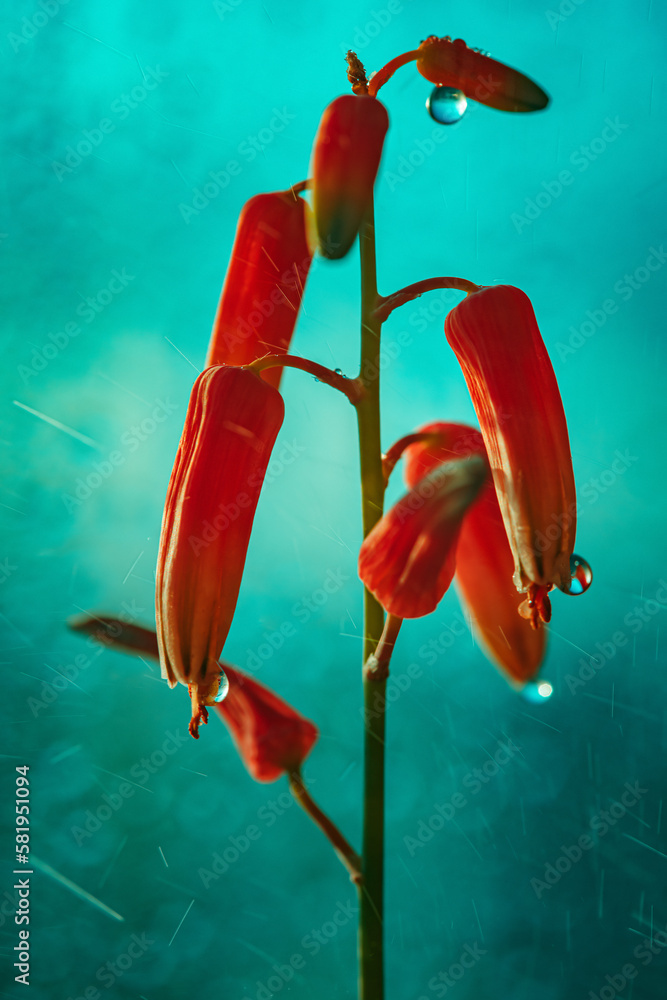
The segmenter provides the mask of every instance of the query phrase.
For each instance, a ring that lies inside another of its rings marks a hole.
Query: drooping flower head
[[[314,146],[311,169],[313,206],[317,245],[322,255],[330,259],[342,258],[348,253],[358,233],[365,213],[370,203],[389,121],[386,109],[377,99],[364,95],[343,95],[332,102],[323,112]]]
[[[477,501],[468,508],[462,522],[455,550],[455,583],[469,613],[474,631],[490,659],[513,683],[523,685],[537,674],[544,658],[546,647],[546,629],[532,629],[518,613],[519,596],[512,580],[514,563],[492,480],[488,478]],[[410,488],[418,488],[420,481],[442,463],[473,454],[486,456],[482,435],[474,428],[460,424],[433,422],[417,429],[415,435],[428,435],[424,439],[407,447],[403,455],[405,481]]]
[[[554,585],[567,590],[571,577],[570,563],[574,544],[577,506],[567,426],[555,375],[539,331],[530,299],[520,290],[510,286],[488,286],[470,294],[447,315],[444,331],[461,365],[480,424],[500,506],[515,563],[514,581],[517,589],[529,592],[523,611],[537,626],[538,616],[548,622],[549,612],[547,593]]]
[[[260,194],[246,202],[240,215],[234,244],[209,347],[206,365],[245,365],[269,353],[282,354],[287,352],[295,327],[312,257],[306,237],[310,208],[304,200],[290,190]],[[261,374],[264,380],[278,387],[283,368],[269,368]]]
[[[268,461],[285,412],[281,394],[250,369],[216,366],[204,370],[195,383],[167,494],[159,550],[156,583],[156,618],[162,668],[172,687],[179,681],[189,686],[193,708],[191,732],[196,737],[200,719],[207,720],[206,706],[214,703],[220,681],[218,660],[230,627],[239,592],[253,520]]]
[[[301,715],[266,687],[225,662],[223,666],[229,681],[229,691],[226,698],[215,707],[229,729],[246,767],[254,779],[260,782],[276,781],[283,773],[290,774],[298,769],[318,738],[318,731],[315,725]]]
[[[382,517],[363,542],[359,555],[358,570],[360,578],[389,614],[401,619],[420,617],[433,611],[450,585],[454,573],[456,544],[464,515],[476,498],[487,475],[487,462],[478,454],[469,458],[444,463],[419,480],[410,491]]]
[[[459,89],[469,98],[498,110],[513,112],[531,112],[545,108],[549,100],[547,94],[530,78],[481,52],[468,47],[462,39],[441,38],[432,35],[420,44],[417,54],[417,70],[427,79],[437,85]]]
[[[317,740],[318,732],[314,724],[297,712],[265,686],[224,661],[219,665],[228,681],[228,691],[224,700],[214,706],[229,730],[245,766],[255,780],[263,782],[274,781],[284,773],[290,774],[299,768]],[[108,616],[81,615],[68,621],[70,629],[89,635],[100,643],[123,652],[159,658],[158,638],[154,631]]]

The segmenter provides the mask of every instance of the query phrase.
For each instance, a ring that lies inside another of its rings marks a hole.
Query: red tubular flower
[[[389,614],[399,618],[412,618],[424,616],[434,610],[450,584],[454,574],[456,546],[463,516],[477,496],[487,475],[487,462],[478,455],[468,459],[444,463],[420,480],[416,487],[387,512],[365,539],[360,550],[358,568],[360,578]]]
[[[299,768],[317,740],[318,732],[316,727],[263,685],[225,662],[219,665],[230,683],[225,700],[214,706],[228,728],[247,769],[255,780],[263,782],[275,781],[283,773],[291,773]],[[101,644],[137,655],[145,654],[159,660],[158,636],[151,630],[109,617],[84,615],[72,619],[67,623],[71,629],[91,636]]]
[[[440,86],[447,86],[462,90],[467,97],[496,109],[511,112],[529,112],[544,109],[549,101],[548,95],[533,81],[523,74],[467,46],[462,39],[441,38],[431,36],[419,45],[417,60],[417,69],[426,79]]]
[[[550,613],[547,593],[554,585],[567,589],[571,578],[570,562],[574,544],[577,506],[567,426],[556,379],[528,297],[519,289],[509,286],[489,286],[470,294],[449,313],[445,323],[445,333],[460,363],[479,420],[515,565],[514,581],[517,588],[530,594],[521,611],[537,627],[539,617],[548,622]]]
[[[156,578],[156,618],[162,668],[172,687],[179,681],[189,686],[193,708],[190,731],[196,738],[200,719],[207,721],[206,705],[213,704],[220,679],[219,656],[227,636],[236,605],[256,507],[270,454],[285,413],[281,395],[250,369],[216,366],[204,370],[195,383],[169,486],[163,519]]]
[[[343,95],[332,102],[324,111],[314,145],[311,174],[314,217],[319,251],[328,259],[340,259],[348,253],[359,231],[364,214],[370,203],[389,121],[386,109],[377,99],[368,96]]]
[[[290,191],[258,194],[244,205],[239,219],[236,236],[210,343],[206,366],[223,364],[245,365],[269,353],[282,354],[287,352],[294,330],[312,257],[307,241],[306,232],[310,210],[305,201]],[[282,367],[268,369],[262,373],[263,379],[278,388]]]
[[[283,773],[291,773],[299,768],[317,740],[318,731],[314,724],[302,716],[267,688],[242,672],[223,663],[224,670],[229,680],[229,691],[225,700],[215,706],[229,730],[247,769],[254,779],[260,782],[276,781]]]
[[[533,630],[517,615],[518,595],[512,581],[514,563],[493,483],[489,479],[482,490],[479,498],[467,511],[462,522],[455,554],[456,565],[455,582],[471,617],[474,630],[489,658],[514,682],[523,685],[537,674],[544,658],[546,646],[546,633],[544,629]],[[464,425],[445,423],[432,423],[418,429],[417,433],[431,435],[430,440],[410,445],[404,453],[404,471],[406,483],[414,489],[422,478],[443,462],[473,454],[485,455],[484,442],[478,430]]]

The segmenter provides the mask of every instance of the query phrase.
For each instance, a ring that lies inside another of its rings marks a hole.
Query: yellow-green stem
[[[364,699],[364,803],[362,857],[362,882],[360,886],[359,954],[360,958],[359,990],[360,1000],[382,1000],[384,994],[383,973],[383,895],[385,698],[386,679],[375,680],[365,676],[363,681]],[[379,361],[381,322],[373,315],[378,301],[376,266],[374,216],[371,203],[360,232],[361,278],[361,365],[359,378],[366,390],[365,396],[357,405],[359,431],[363,528],[365,538],[382,515],[384,492],[380,430],[380,366]],[[364,597],[364,642],[362,666],[375,650],[382,635],[384,624],[384,610],[367,590]]]

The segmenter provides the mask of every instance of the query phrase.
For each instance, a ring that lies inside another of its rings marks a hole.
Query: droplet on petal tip
[[[525,685],[520,692],[522,697],[527,701],[533,704],[539,704],[549,699],[552,695],[554,690],[552,684],[544,679],[540,679]]]
[[[578,596],[586,592],[589,588],[593,579],[593,572],[591,566],[583,557],[573,554],[570,559],[571,577],[569,586],[558,588],[564,593],[570,596]]]
[[[426,102],[426,107],[431,117],[440,124],[447,125],[455,124],[462,119],[467,109],[467,99],[462,90],[453,87],[436,86],[429,96]]]

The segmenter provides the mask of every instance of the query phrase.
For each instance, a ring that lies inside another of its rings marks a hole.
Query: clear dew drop
[[[539,704],[549,699],[553,693],[553,687],[550,682],[543,680],[529,683],[525,685],[521,692],[522,697],[529,702],[533,704]]]
[[[426,105],[428,112],[435,121],[444,125],[454,124],[462,118],[467,108],[467,98],[463,92],[455,88],[443,86],[436,86],[427,100]]]
[[[221,672],[219,679],[219,684],[217,693],[214,699],[215,704],[221,703],[226,697],[229,691],[229,682],[225,673]]]
[[[572,575],[571,581],[568,588],[559,588],[565,593],[572,596],[577,596],[582,594],[587,591],[591,584],[593,579],[593,572],[591,566],[583,557],[573,554],[570,561],[570,567]]]

